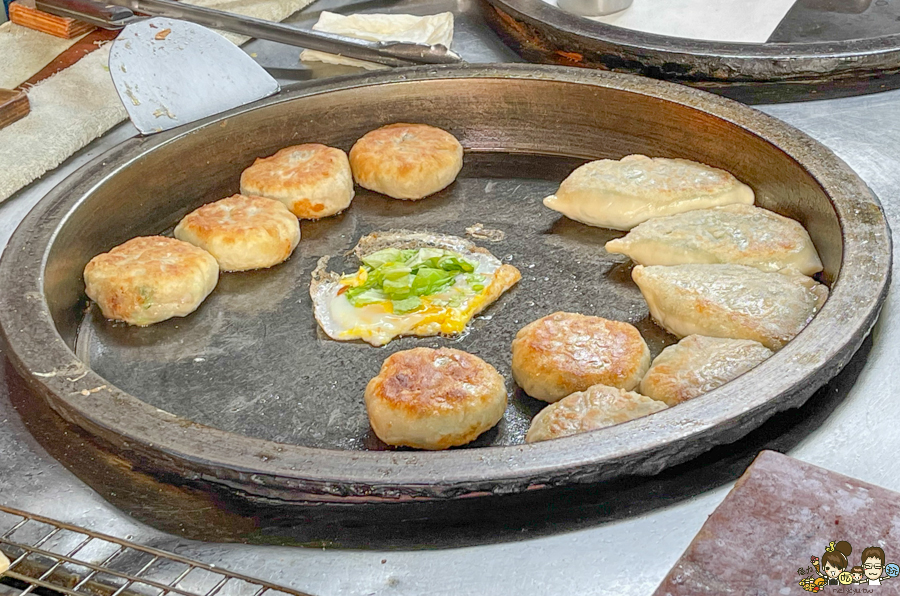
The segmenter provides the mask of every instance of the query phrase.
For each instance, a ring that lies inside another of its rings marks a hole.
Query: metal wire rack
[[[69,596],[305,596],[309,595],[164,551],[0,505],[0,549],[10,561],[9,571],[0,574],[0,596],[59,596],[63,594]]]

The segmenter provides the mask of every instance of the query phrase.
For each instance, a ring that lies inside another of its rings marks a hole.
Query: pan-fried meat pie
[[[628,230],[654,217],[666,216],[691,210],[730,204],[754,204],[753,190],[726,171],[684,159],[652,158],[642,155],[629,155],[618,161],[606,159],[590,162],[574,170],[562,183],[556,194],[544,198],[544,205],[586,225],[623,230]]]
[[[378,437],[389,445],[435,450],[466,444],[497,424],[502,417],[507,405],[507,395],[503,378],[490,364],[467,352],[448,348],[416,348],[393,354],[385,360],[379,374],[368,383],[365,393],[365,402],[371,426]]]
[[[650,352],[639,331],[633,326],[627,323],[573,313],[557,312],[526,325],[517,334],[512,345],[512,372],[517,384],[531,397],[552,403],[576,391],[582,391],[598,383],[630,390],[637,386],[650,364]]]
[[[649,370],[642,380],[640,386],[641,393],[672,406],[711,391],[750,370],[771,356],[773,352],[756,341],[707,337],[699,335],[691,335],[683,339],[677,344],[666,347],[653,361]]]
[[[720,265],[636,266],[631,274],[648,304],[653,318],[668,331],[679,337],[695,334],[716,337],[755,340],[772,350],[777,351],[798,334],[822,307],[828,295],[827,287],[802,274],[763,272],[748,265]]]
[[[822,264],[807,231],[796,221],[751,205],[736,204],[706,209],[700,209],[665,217],[654,218],[637,226],[622,238],[609,241],[605,249],[611,253],[625,254],[639,265],[709,264],[728,263],[752,266],[764,271],[776,271],[791,267],[808,276],[823,270]]]
[[[311,143],[287,147],[266,158],[259,158],[241,174],[241,193],[245,195],[260,196],[281,201],[297,218],[314,220],[336,214],[348,207],[354,196],[353,180],[348,157],[342,150],[320,144]]]
[[[215,257],[222,271],[241,271],[271,267],[286,260],[292,253],[300,239],[300,227],[297,219],[281,202],[261,197],[250,197],[238,194],[203,206],[186,215],[174,229],[175,237],[204,249]]]
[[[93,258],[85,267],[84,274],[87,295],[96,302],[105,317],[134,325],[145,326],[174,317],[183,317],[193,312],[216,286],[219,272],[218,264],[213,256],[206,251],[191,244],[176,239],[158,236],[135,238]]]
[[[582,392],[577,392],[547,406],[535,416],[526,435],[526,442],[531,443],[553,439],[598,429],[622,423],[666,409],[666,404],[634,392],[603,385],[595,385]]]
[[[454,181],[462,166],[463,148],[455,137],[442,129],[422,124],[410,124],[398,123],[381,127],[366,134],[355,143],[349,154],[353,175],[357,183],[365,188],[398,199],[417,200],[442,190]]]

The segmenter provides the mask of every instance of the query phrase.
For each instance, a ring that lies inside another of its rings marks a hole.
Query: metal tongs
[[[419,64],[449,64],[462,62],[460,56],[441,44],[430,45],[402,42],[371,42],[327,33],[303,30],[277,23],[169,0],[110,0],[106,2],[98,2],[91,0],[34,0],[36,8],[55,15],[74,18],[108,29],[120,29],[133,22],[146,18],[137,14],[174,18],[213,28],[253,37],[395,67]]]

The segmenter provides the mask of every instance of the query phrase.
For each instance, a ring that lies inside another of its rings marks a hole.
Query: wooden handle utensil
[[[0,129],[26,116],[30,110],[30,106],[28,98],[24,91],[0,89]]]

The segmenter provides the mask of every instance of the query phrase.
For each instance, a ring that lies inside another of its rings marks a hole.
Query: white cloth
[[[32,87],[28,92],[31,110],[28,116],[0,130],[0,202],[64,161],[73,154],[126,118],[127,114],[114,88],[107,66],[109,47],[104,47],[89,54],[72,66]],[[254,2],[243,0],[187,0],[191,3],[272,21],[281,21],[308,4],[313,0],[258,0]],[[234,43],[242,43],[248,38],[230,34],[223,34]],[[24,81],[41,69],[45,64],[24,75]]]
[[[82,36],[71,39],[60,38],[9,22],[0,25],[0,55],[2,62],[0,69],[0,88],[12,89],[23,83],[51,62],[61,53],[76,43]]]
[[[398,41],[430,45],[441,44],[449,49],[453,38],[454,15],[449,12],[426,16],[417,16],[406,14],[358,14],[346,16],[328,12],[322,12],[313,30],[369,41]],[[302,61],[315,61],[360,67],[372,70],[390,68],[383,65],[313,50],[305,50],[299,55]]]
[[[28,93],[31,109],[31,114],[0,131],[0,200],[5,199],[47,171],[59,165],[75,152],[128,116],[117,94],[107,69],[109,45],[89,54],[69,68],[36,85]]]

